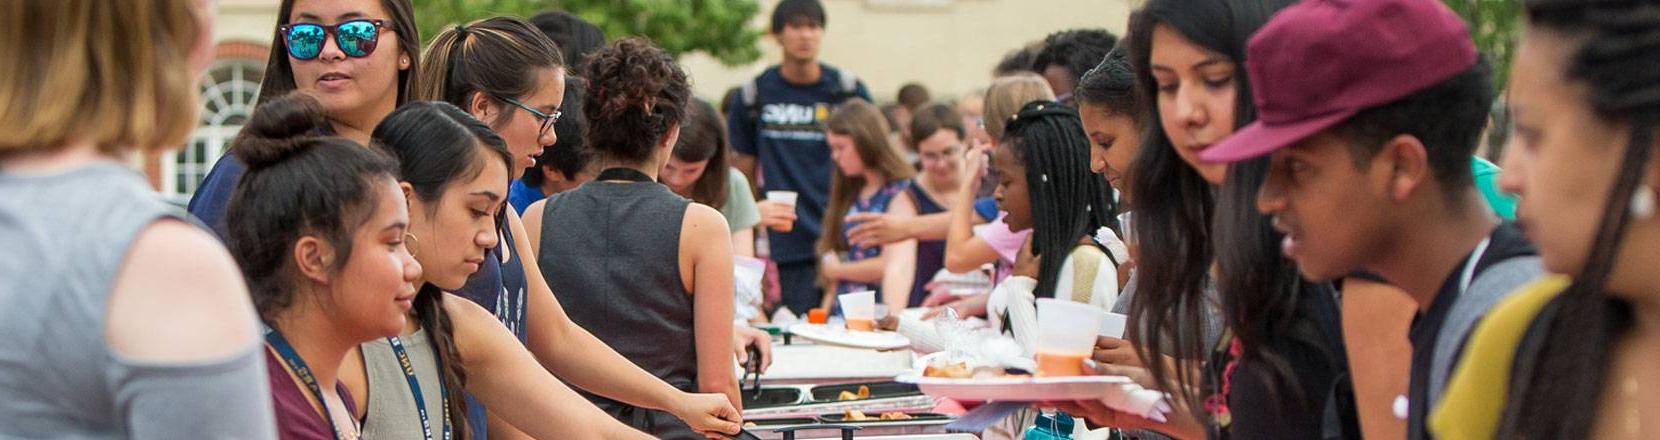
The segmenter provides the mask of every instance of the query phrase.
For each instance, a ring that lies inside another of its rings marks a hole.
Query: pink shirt
[[[997,218],[988,223],[975,226],[973,231],[975,235],[981,238],[997,252],[1001,260],[1007,264],[1013,264],[1021,248],[1031,233],[1031,228],[1017,232],[1011,231],[1004,221],[1006,213],[1000,212]],[[1007,276],[1005,269],[999,269],[996,280],[1000,281]]]

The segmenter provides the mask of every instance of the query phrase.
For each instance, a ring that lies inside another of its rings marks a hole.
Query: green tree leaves
[[[1502,91],[1507,81],[1514,47],[1522,26],[1522,9],[1521,0],[1444,0],[1446,4],[1463,18],[1470,27],[1471,35],[1478,49],[1489,57],[1493,65],[1495,74],[1494,83]]]
[[[674,56],[703,51],[726,65],[742,65],[758,59],[761,53],[756,44],[763,32],[748,25],[761,8],[754,0],[422,0],[416,2],[417,21],[424,39],[429,40],[446,26],[498,15],[528,17],[545,10],[563,9],[599,26],[609,39],[631,36],[645,36]]]

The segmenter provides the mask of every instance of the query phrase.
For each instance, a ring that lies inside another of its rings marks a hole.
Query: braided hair
[[[1097,229],[1104,226],[1117,229],[1116,210],[1107,181],[1090,169],[1089,142],[1076,110],[1054,101],[1042,100],[1026,104],[1008,122],[1000,144],[1011,150],[1015,159],[1025,168],[1033,221],[1033,256],[1046,256],[1040,260],[1037,294],[1041,297],[1052,296],[1067,254],[1076,246],[1080,238],[1092,236]]]
[[[1135,87],[1135,74],[1128,59],[1128,51],[1121,46],[1107,53],[1096,66],[1083,74],[1074,90],[1074,95],[1081,104],[1098,105],[1114,113],[1131,117],[1135,122],[1140,123],[1146,118],[1147,107],[1141,104],[1142,100]]]
[[[1530,0],[1524,5],[1530,25],[1585,38],[1566,64],[1564,77],[1586,85],[1590,107],[1599,118],[1628,123],[1632,133],[1586,262],[1569,287],[1558,297],[1555,310],[1541,315],[1536,325],[1544,325],[1544,335],[1519,349],[1509,406],[1504,411],[1499,438],[1589,438],[1607,376],[1611,344],[1632,327],[1633,317],[1630,302],[1606,295],[1604,289],[1631,219],[1626,204],[1642,178],[1652,154],[1654,125],[1660,120],[1660,10],[1660,3],[1650,0]]]

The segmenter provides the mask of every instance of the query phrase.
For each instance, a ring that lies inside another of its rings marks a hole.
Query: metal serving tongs
[[[754,399],[759,399],[762,393],[760,378],[762,361],[758,347],[751,345],[747,347],[748,360],[744,366],[744,375],[740,379],[740,387],[745,389],[741,392],[752,394]],[[742,429],[736,434],[725,434],[728,438],[738,440],[761,440],[758,436],[746,429]],[[745,385],[746,381],[750,385]]]
[[[759,348],[753,345],[747,346],[748,361],[745,365],[745,372],[744,377],[739,381],[742,388],[744,381],[749,381],[748,391],[754,399],[759,399],[762,393],[760,378],[762,367],[762,361]]]

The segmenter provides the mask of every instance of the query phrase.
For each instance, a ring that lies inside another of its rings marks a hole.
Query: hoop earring
[[[1654,189],[1644,185],[1639,185],[1633,192],[1628,208],[1633,217],[1640,220],[1647,220],[1653,217],[1656,211],[1656,193]]]
[[[409,232],[405,232],[403,237],[406,242],[404,245],[409,252],[412,257],[418,256],[414,246],[410,246],[410,242],[412,242],[416,245],[419,245],[419,240],[413,233]]]

